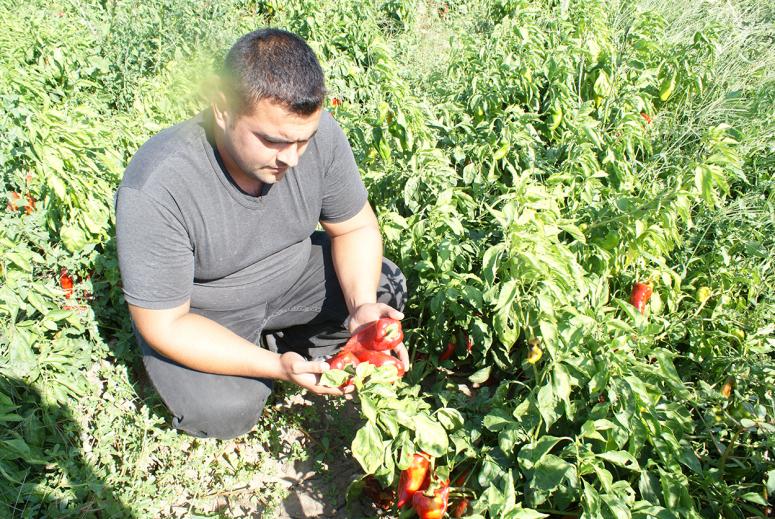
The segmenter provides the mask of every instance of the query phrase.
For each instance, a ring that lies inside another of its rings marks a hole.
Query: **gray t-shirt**
[[[306,265],[310,249],[310,237],[319,221],[336,222],[352,218],[366,203],[367,195],[346,136],[331,115],[323,111],[318,129],[295,168],[289,168],[283,179],[255,197],[240,190],[227,173],[213,143],[210,111],[204,111],[194,118],[162,131],[142,146],[131,160],[115,196],[117,249],[125,299],[130,304],[149,309],[165,309],[175,307],[190,299],[192,310],[225,324],[250,321],[252,314],[285,292],[300,276]]]

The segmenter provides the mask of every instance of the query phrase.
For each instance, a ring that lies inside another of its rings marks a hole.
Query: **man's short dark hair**
[[[323,104],[326,93],[323,71],[313,51],[305,41],[293,33],[278,29],[266,28],[254,31],[243,36],[232,46],[225,58],[221,75],[224,93],[239,113],[250,113],[260,100],[267,99],[278,103],[291,112],[303,116],[310,115],[320,109]]]

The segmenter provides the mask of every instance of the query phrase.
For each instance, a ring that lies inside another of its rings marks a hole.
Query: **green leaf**
[[[449,440],[445,429],[437,422],[433,420],[425,413],[420,413],[415,418],[415,432],[416,436],[415,440],[419,448],[434,457],[440,457],[447,453],[449,446]]]
[[[469,378],[472,383],[476,383],[481,384],[485,382],[489,379],[491,370],[491,366],[487,366],[472,374]]]
[[[518,455],[520,467],[528,471],[532,471],[535,465],[555,447],[562,439],[554,436],[546,435],[540,438],[535,442],[523,446]]]
[[[559,416],[556,411],[557,400],[553,389],[550,384],[545,385],[539,390],[537,400],[537,407],[546,425],[547,430],[557,420]]]
[[[26,272],[32,272],[32,265],[28,258],[21,254],[16,252],[7,252],[5,255],[11,262]]]
[[[526,508],[522,508],[521,503],[514,511],[508,514],[508,518],[519,519],[541,519],[550,516],[532,509]]]
[[[69,252],[74,252],[80,251],[87,244],[87,237],[80,227],[72,225],[63,225],[60,231],[60,234],[62,242]]]
[[[380,433],[373,422],[368,422],[365,426],[358,430],[352,444],[352,451],[353,455],[367,474],[374,474],[382,466],[384,454],[383,443]]]
[[[767,472],[767,481],[766,485],[767,489],[769,495],[775,495],[775,469],[774,469]]]
[[[464,419],[460,411],[450,408],[439,408],[435,413],[436,419],[448,430],[452,431],[462,426],[464,422]]]
[[[65,200],[67,193],[66,185],[60,177],[56,175],[47,175],[47,184],[55,194],[60,200]]]
[[[593,87],[595,94],[602,97],[606,97],[610,95],[611,91],[611,83],[608,74],[604,70],[600,70],[597,78],[595,82]]]
[[[345,383],[349,379],[350,375],[343,370],[335,369],[331,369],[326,371],[321,374],[320,384],[327,387],[338,387]]]
[[[618,466],[635,471],[639,471],[640,467],[636,459],[627,451],[607,451],[595,455],[596,456]]]
[[[530,483],[531,488],[537,489],[546,492],[553,492],[562,482],[565,478],[575,481],[576,477],[576,470],[574,465],[552,454],[546,454],[535,466],[532,479]]]
[[[361,411],[368,421],[375,422],[377,419],[377,415],[378,411],[375,404],[369,396],[360,394]]]
[[[745,500],[751,502],[764,506],[768,505],[767,501],[760,494],[753,492],[748,492],[748,493],[741,495],[740,498]]]

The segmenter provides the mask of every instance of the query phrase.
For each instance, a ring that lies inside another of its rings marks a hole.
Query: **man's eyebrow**
[[[280,138],[270,136],[258,131],[254,131],[253,133],[261,138],[270,142],[275,143],[290,144],[296,142],[305,142],[310,140],[318,132],[317,128],[308,138],[303,140],[297,141],[291,141]]]

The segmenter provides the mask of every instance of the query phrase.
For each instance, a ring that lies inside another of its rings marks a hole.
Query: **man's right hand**
[[[331,368],[326,362],[320,361],[307,361],[300,354],[293,352],[286,352],[281,355],[280,359],[285,375],[284,380],[292,382],[304,388],[313,393],[320,395],[327,395],[342,396],[355,390],[353,386],[349,386],[344,391],[336,388],[319,385],[321,374]]]

